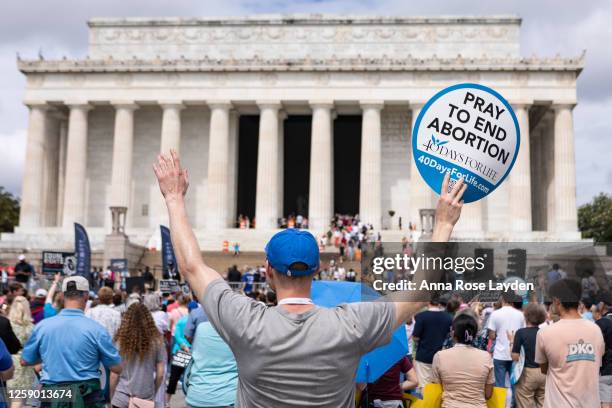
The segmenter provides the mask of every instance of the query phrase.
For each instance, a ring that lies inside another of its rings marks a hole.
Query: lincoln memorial
[[[266,15],[241,18],[213,19],[126,19],[96,18],[89,21],[89,54],[78,59],[17,59],[18,69],[28,78],[23,102],[30,108],[20,221],[15,233],[2,235],[5,246],[52,249],[72,246],[74,221],[87,227],[93,247],[100,247],[111,228],[111,207],[127,207],[125,230],[131,240],[144,246],[160,225],[168,222],[152,169],[157,153],[177,149],[190,173],[188,210],[203,248],[219,250],[223,239],[241,241],[244,250],[261,250],[265,241],[278,227],[278,219],[294,213],[308,217],[311,232],[322,235],[334,213],[356,214],[382,232],[383,239],[400,241],[410,221],[420,226],[419,210],[433,208],[437,197],[425,184],[412,161],[411,128],[423,104],[440,89],[461,82],[481,83],[495,89],[508,100],[516,112],[522,136],[518,159],[507,181],[486,199],[466,205],[456,233],[456,239],[547,240],[579,240],[577,225],[573,109],[577,102],[576,81],[584,65],[583,57],[524,57],[520,52],[521,19],[513,16],[469,17],[396,17],[304,15]],[[255,228],[238,230],[236,220],[242,214],[255,221]]]

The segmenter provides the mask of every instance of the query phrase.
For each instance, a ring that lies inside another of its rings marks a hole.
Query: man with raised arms
[[[317,242],[309,232],[289,228],[274,235],[266,246],[266,272],[269,284],[277,292],[278,306],[268,307],[232,290],[218,272],[206,265],[186,213],[184,199],[188,186],[188,172],[181,167],[178,155],[173,150],[170,155],[160,155],[153,168],[169,212],[171,235],[180,270],[202,303],[210,322],[233,351],[238,365],[239,377],[236,407],[337,407],[348,408],[354,406],[354,378],[360,357],[371,350],[388,342],[394,330],[412,318],[427,302],[416,301],[415,294],[407,293],[398,298],[401,302],[386,301],[345,304],[334,308],[319,308],[312,303],[310,293],[313,276],[319,269],[319,252]],[[463,203],[461,199],[467,186],[460,180],[448,193],[448,175],[442,187],[442,194],[438,203],[433,241],[447,242],[459,217]],[[418,273],[415,279],[423,279],[422,274]]]

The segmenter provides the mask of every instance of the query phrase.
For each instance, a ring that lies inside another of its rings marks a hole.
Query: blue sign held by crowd
[[[413,158],[420,173],[426,182],[436,193],[440,194],[445,174],[450,173],[449,189],[462,177],[468,188],[463,197],[466,203],[479,200],[491,193],[506,179],[515,162],[520,146],[520,132],[517,118],[509,103],[495,90],[479,84],[463,83],[443,89],[431,98],[422,109],[416,121],[412,134],[412,144]]]

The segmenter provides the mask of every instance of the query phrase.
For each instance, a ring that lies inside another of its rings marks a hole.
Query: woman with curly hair
[[[111,391],[111,403],[113,407],[122,408],[128,408],[130,398],[136,398],[153,401],[156,393],[162,383],[164,376],[165,347],[161,336],[147,307],[140,303],[135,303],[130,306],[125,313],[120,326],[114,338],[115,343],[119,350],[123,363],[123,369],[120,375],[111,373],[110,383]]]

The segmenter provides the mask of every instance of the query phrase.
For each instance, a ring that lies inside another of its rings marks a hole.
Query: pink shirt
[[[188,314],[188,310],[185,306],[180,306],[175,308],[170,312],[169,311],[170,323],[170,329],[173,336],[174,334],[174,329],[177,321],[182,317]]]
[[[441,384],[443,389],[442,402],[442,408],[486,408],[487,404],[484,395],[485,385],[494,383],[493,362],[489,353],[485,351],[461,344],[456,344],[453,348],[438,351],[434,356],[432,366],[432,383]]]
[[[544,408],[572,407],[577,408],[591,408],[600,406],[599,393],[599,370],[605,348],[603,336],[597,325],[585,319],[562,319],[556,323],[539,330],[537,335],[536,344],[535,361],[540,364],[548,363],[548,370],[546,381]]]

